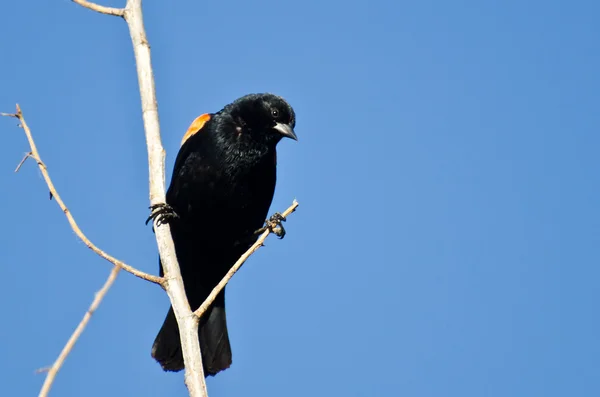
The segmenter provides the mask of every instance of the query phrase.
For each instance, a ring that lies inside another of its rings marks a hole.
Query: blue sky
[[[286,97],[296,110],[299,142],[285,141],[279,145],[278,184],[272,210],[283,210],[297,197],[301,207],[287,222],[288,236],[280,242],[273,238],[236,275],[227,290],[228,323],[233,352],[233,367],[208,381],[210,396],[256,395],[269,396],[596,396],[600,394],[599,252],[600,232],[599,144],[600,58],[598,17],[600,3],[592,1],[388,1],[352,2],[333,0],[293,2],[215,1],[144,2],[146,26],[152,47],[163,139],[166,150],[169,177],[182,134],[198,114],[215,111],[245,93],[270,91]],[[19,101],[55,184],[85,233],[100,247],[137,268],[158,273],[155,237],[144,221],[148,214],[147,163],[133,55],[125,22],[82,9],[67,0],[6,3],[0,16],[0,111],[13,111]],[[31,161],[16,175],[13,170],[29,147],[13,119],[1,119],[0,158],[3,216],[0,257],[3,272],[0,365],[3,395],[36,395],[44,378],[33,371],[52,363],[110,271],[110,265],[93,255],[74,235]],[[168,300],[160,289],[122,273],[65,364],[50,394],[58,396],[186,396],[182,373],[167,374],[150,358],[150,347],[168,309]]]

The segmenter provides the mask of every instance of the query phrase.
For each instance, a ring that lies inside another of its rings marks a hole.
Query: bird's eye
[[[277,118],[279,115],[279,110],[277,109],[272,109],[271,112],[271,114],[273,118]]]

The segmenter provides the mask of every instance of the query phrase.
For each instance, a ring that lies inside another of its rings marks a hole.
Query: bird
[[[166,202],[151,207],[151,214],[147,221],[154,220],[158,224],[169,223],[187,297],[192,310],[196,310],[242,254],[255,242],[267,216],[275,192],[277,160],[276,146],[284,137],[298,141],[295,131],[296,115],[289,103],[281,97],[271,93],[247,94],[225,106],[219,112],[202,114],[193,121],[184,135],[176,158],[170,183],[166,196]],[[231,366],[232,356],[226,320],[224,288],[199,321],[199,339],[205,376],[213,376]],[[153,344],[151,354],[164,370],[176,372],[185,368],[176,318],[171,306]],[[162,265],[159,260],[160,277],[164,276]]]

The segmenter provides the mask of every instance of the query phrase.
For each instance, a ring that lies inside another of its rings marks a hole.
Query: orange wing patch
[[[191,137],[200,131],[204,126],[211,118],[211,115],[207,113],[208,114],[203,114],[195,119],[187,130],[182,139],[181,144],[182,145]]]

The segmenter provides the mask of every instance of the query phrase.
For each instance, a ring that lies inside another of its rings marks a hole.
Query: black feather
[[[280,97],[270,94],[253,94],[241,98],[211,116],[200,130],[191,134],[183,144],[177,156],[170,186],[167,193],[167,203],[178,215],[169,221],[188,299],[192,310],[197,309],[238,258],[256,241],[255,231],[263,225],[273,198],[276,181],[276,146],[283,136],[274,128],[278,122],[295,127],[295,115],[291,106]],[[232,361],[225,311],[225,292],[224,289],[200,321],[199,336],[206,376],[213,375],[229,367]],[[166,371],[178,371],[184,368],[177,323],[171,308],[152,347],[152,355]]]

